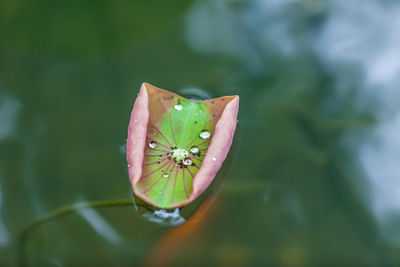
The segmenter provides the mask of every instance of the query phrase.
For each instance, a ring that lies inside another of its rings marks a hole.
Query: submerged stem
[[[26,258],[25,247],[27,239],[30,233],[40,226],[50,221],[69,214],[85,208],[100,208],[104,207],[127,206],[133,205],[135,204],[134,200],[128,199],[117,199],[115,200],[107,200],[103,201],[87,202],[75,204],[64,206],[44,215],[37,218],[32,221],[28,224],[22,229],[18,238],[17,244],[18,254],[18,266],[26,266]],[[140,205],[138,202],[136,205]]]

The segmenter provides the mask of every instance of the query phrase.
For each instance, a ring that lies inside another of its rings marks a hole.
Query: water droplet
[[[175,105],[174,108],[179,111],[183,109],[183,105],[179,103]]]
[[[155,141],[151,141],[149,144],[149,147],[153,149],[157,147],[157,143]]]
[[[192,160],[190,158],[186,158],[183,160],[183,164],[187,166],[190,165],[192,165]]]
[[[215,161],[217,160],[216,157],[212,157],[212,160]]]
[[[198,147],[194,146],[190,149],[190,152],[193,154],[198,154],[200,151]]]
[[[127,165],[129,169],[131,166],[130,164]]]
[[[179,161],[178,162],[188,157],[189,156],[189,152],[184,149],[177,148],[172,151],[172,157],[175,161]]]
[[[162,176],[166,178],[169,177],[169,174],[166,173]]]
[[[211,135],[211,133],[209,131],[205,130],[200,133],[200,138],[204,139],[208,139]]]

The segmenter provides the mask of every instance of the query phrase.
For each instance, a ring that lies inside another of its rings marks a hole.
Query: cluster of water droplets
[[[171,147],[171,150],[163,156],[168,156],[168,157],[176,162],[177,166],[181,167],[185,167],[194,165],[193,159],[189,156],[200,156],[201,153],[199,148],[198,147],[194,145],[187,152],[187,150],[175,147]],[[204,140],[208,139],[212,136],[211,135],[210,131],[206,130],[202,130],[199,134],[199,138],[200,138]],[[159,146],[158,145],[156,141],[153,140],[148,143],[148,147],[151,149],[155,149]],[[183,105],[179,102],[177,102],[174,106],[174,110],[180,111],[184,109]],[[163,177],[167,178],[171,174],[165,173],[164,172]],[[161,160],[156,161],[161,163]],[[215,162],[214,158],[213,159]]]

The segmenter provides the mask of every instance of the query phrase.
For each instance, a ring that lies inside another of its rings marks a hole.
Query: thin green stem
[[[115,200],[107,200],[103,201],[89,202],[74,204],[62,207],[54,211],[39,217],[32,221],[24,227],[21,231],[17,241],[18,257],[19,266],[26,266],[26,253],[25,249],[27,240],[29,236],[29,234],[42,225],[46,223],[85,208],[102,208],[120,206],[128,206],[135,205],[134,200],[128,199],[117,199]],[[140,205],[138,202],[136,205]]]

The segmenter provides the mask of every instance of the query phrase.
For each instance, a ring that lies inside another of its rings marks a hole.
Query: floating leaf
[[[160,208],[175,208],[184,206],[196,199],[210,184],[224,161],[231,145],[236,126],[239,101],[239,96],[228,96],[200,101],[190,100],[171,92],[157,88],[147,83],[143,83],[133,109],[128,130],[127,151],[127,157],[130,180],[135,194],[150,205]]]

